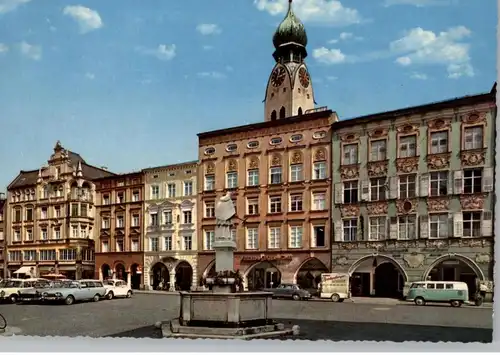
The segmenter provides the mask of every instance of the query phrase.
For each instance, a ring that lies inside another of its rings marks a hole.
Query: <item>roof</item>
[[[167,170],[179,168],[185,166],[193,165],[197,165],[198,164],[198,160],[193,160],[191,161],[183,162],[175,164],[159,166],[155,167],[151,167],[143,169],[142,171],[146,173],[154,170],[163,169]]]
[[[144,173],[143,172],[141,169],[140,171],[136,171],[124,173],[119,173],[101,177],[93,179],[94,181],[101,180],[108,180],[124,178],[131,177],[140,176]]]

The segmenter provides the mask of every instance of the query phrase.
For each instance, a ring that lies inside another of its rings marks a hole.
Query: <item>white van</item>
[[[321,275],[321,282],[319,292],[320,298],[330,298],[334,302],[342,302],[346,299],[350,298],[350,291],[349,283],[350,277],[348,273],[326,273]]]

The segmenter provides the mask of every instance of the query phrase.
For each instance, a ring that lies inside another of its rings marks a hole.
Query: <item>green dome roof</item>
[[[284,19],[278,27],[273,37],[273,43],[276,49],[282,45],[288,43],[292,42],[301,45],[305,47],[307,44],[307,35],[303,24],[293,12],[291,4],[292,0],[289,0],[289,6],[288,11]]]

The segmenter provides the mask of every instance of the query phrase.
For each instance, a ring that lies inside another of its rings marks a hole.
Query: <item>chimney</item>
[[[0,200],[5,200],[6,198],[6,197],[5,193],[1,192],[0,193]]]
[[[106,166],[101,166],[101,169],[104,170],[108,170],[108,167]]]

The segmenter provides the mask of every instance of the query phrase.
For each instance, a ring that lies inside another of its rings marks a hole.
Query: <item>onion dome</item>
[[[278,27],[273,37],[273,44],[276,49],[285,44],[292,43],[300,45],[304,47],[307,45],[307,36],[304,25],[300,20],[294,13],[292,9],[292,0],[289,0],[289,4],[287,13],[284,19]]]

